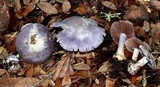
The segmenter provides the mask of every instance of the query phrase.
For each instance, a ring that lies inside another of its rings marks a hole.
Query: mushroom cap
[[[52,37],[51,35],[44,25],[36,23],[29,23],[25,25],[21,28],[21,30],[16,39],[16,49],[22,59],[23,60],[29,63],[38,64],[45,62],[51,55],[53,50],[53,40],[51,39]]]
[[[132,37],[128,39],[125,41],[125,47],[126,47],[128,51],[133,52],[134,50],[134,48],[139,48],[139,45],[141,45],[145,47],[149,50],[151,50],[150,46],[146,43],[135,37]]]
[[[127,21],[118,21],[120,22],[116,22],[112,23],[110,30],[110,32],[111,36],[116,44],[118,44],[120,35],[122,33],[126,34],[127,38],[134,37],[135,36],[134,29],[134,28],[131,22]]]
[[[59,45],[65,49],[65,50],[72,51],[76,51],[80,50],[78,51],[83,52],[94,50],[92,49],[96,48],[103,42],[104,38],[103,36],[107,35],[105,33],[105,29],[102,28],[98,26],[97,22],[92,19],[88,18],[85,18],[77,16],[73,16],[68,18],[67,18],[62,21],[58,22],[55,23],[50,26],[53,27],[62,27],[63,30],[57,35],[57,41],[61,44]]]
[[[128,20],[133,21],[137,19],[141,19],[145,20],[143,19],[148,20],[149,16],[149,14],[145,5],[141,4],[139,5],[141,6],[132,5],[128,8],[130,9],[128,9],[123,17],[123,18]]]

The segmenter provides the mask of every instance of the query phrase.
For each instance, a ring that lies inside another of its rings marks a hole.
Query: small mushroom
[[[21,30],[16,39],[16,49],[22,59],[23,60],[29,63],[38,64],[45,62],[51,55],[53,50],[53,42],[51,38],[53,37],[51,35],[44,25],[36,23],[29,23],[25,25],[21,28]]]
[[[140,68],[144,66],[144,65],[148,63],[147,57],[143,57],[143,58],[138,61],[139,62],[133,63],[129,63],[128,67],[128,71],[131,75],[135,75],[138,71],[139,69],[140,71]]]
[[[139,6],[133,5],[130,6],[129,9],[128,9],[123,17],[125,19],[130,20],[128,21],[133,21],[133,22],[139,19],[146,20],[150,19],[149,18],[149,14],[145,5],[141,4]]]
[[[90,51],[96,48],[103,42],[104,38],[103,36],[107,35],[105,33],[105,29],[102,28],[98,26],[97,22],[90,18],[85,18],[78,16],[73,16],[68,18],[67,18],[62,21],[58,22],[52,24],[51,27],[61,27],[63,29],[57,36],[57,42],[59,42],[61,47],[62,47],[66,50],[71,51],[78,51],[83,52]]]
[[[149,50],[151,50],[150,46],[145,42],[144,42],[139,39],[135,37],[132,37],[128,39],[125,41],[125,47],[126,47],[128,51],[133,52],[134,48],[139,48],[139,45],[143,45],[144,46]]]
[[[126,58],[124,54],[124,43],[127,38],[134,37],[135,36],[134,29],[134,28],[131,22],[127,21],[118,21],[120,22],[115,22],[111,25],[110,32],[111,35],[115,43],[118,44],[117,52],[116,53],[113,57],[114,58],[118,58],[118,60],[125,60]]]

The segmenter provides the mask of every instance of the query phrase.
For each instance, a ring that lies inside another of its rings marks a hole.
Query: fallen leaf
[[[142,29],[146,32],[149,32],[150,28],[150,27],[149,23],[145,20],[144,20]]]
[[[68,74],[63,78],[62,82],[62,86],[65,87],[70,87],[71,85],[71,79],[69,75]]]
[[[9,55],[7,50],[2,46],[0,48],[0,59],[4,59],[8,57]]]
[[[22,79],[21,77],[17,77],[15,78],[1,78],[0,81],[0,87],[15,87],[15,85],[18,81]]]
[[[101,2],[105,7],[115,10],[117,10],[117,8],[114,3],[113,3],[109,1],[101,1]]]
[[[14,0],[14,5],[16,10],[20,11],[21,7],[21,5],[20,0]],[[26,0],[26,1],[27,1],[28,0]]]
[[[84,4],[80,4],[76,9],[75,7],[74,11],[81,15],[87,14],[88,12],[86,7],[87,3],[82,3]]]
[[[33,65],[29,66],[31,67],[26,71],[26,76],[28,77],[32,77],[33,75]]]
[[[6,73],[6,70],[4,69],[0,69],[0,76],[1,76]]]
[[[58,78],[61,71],[63,67],[65,62],[66,62],[67,58],[67,54],[65,54],[62,56],[62,60],[60,61],[59,62],[56,68],[56,72],[53,74],[52,79],[54,81]]]
[[[65,58],[67,59],[66,60],[59,74],[59,78],[61,78],[65,76],[68,72],[69,68],[70,58],[69,56]]]
[[[111,79],[107,78],[105,83],[105,87],[115,87],[115,82],[116,80],[115,79]]]
[[[41,2],[37,4],[38,7],[46,13],[49,14],[57,14],[58,12],[56,8],[49,3],[47,2]]]
[[[39,80],[35,78],[29,77],[25,77],[27,78],[24,78],[18,81],[15,85],[15,87],[30,87],[38,82]]]
[[[78,63],[73,65],[73,69],[78,70],[90,70],[90,66],[86,64],[82,63]]]
[[[24,5],[28,5],[31,1],[32,0],[23,0]]]
[[[19,20],[20,19],[24,17],[32,11],[35,7],[36,3],[32,2],[34,3],[31,3],[25,6],[19,11],[17,11],[16,16]]]
[[[66,13],[71,9],[71,5],[69,1],[65,1],[62,6],[62,9],[64,13]]]
[[[99,72],[104,73],[109,71],[111,66],[112,65],[108,62],[104,62],[102,66],[99,68],[97,72]]]
[[[8,27],[10,20],[10,16],[8,8],[5,3],[1,9],[0,7],[0,31],[5,31]]]

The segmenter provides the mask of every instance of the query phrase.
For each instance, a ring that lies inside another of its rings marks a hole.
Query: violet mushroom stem
[[[134,61],[137,61],[139,53],[139,49],[138,48],[134,48],[133,55],[132,53],[132,58],[130,58]]]
[[[135,63],[130,63],[128,66],[128,71],[131,75],[135,75],[138,71],[139,69],[140,71],[140,68],[144,66],[144,65],[148,63],[147,57],[144,56],[144,57],[137,62]]]
[[[124,54],[124,45],[125,41],[127,38],[126,34],[122,33],[120,35],[119,42],[118,46],[117,51],[113,56],[113,58],[116,58],[121,61],[124,60],[126,60],[126,58]]]

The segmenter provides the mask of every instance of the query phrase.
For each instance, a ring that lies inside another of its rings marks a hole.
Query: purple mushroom
[[[16,39],[16,47],[17,51],[22,59],[23,60],[29,63],[38,64],[45,62],[51,55],[53,50],[53,40],[51,39],[52,37],[51,35],[44,25],[36,23],[29,23],[25,25],[21,28],[21,31],[18,35]]]
[[[103,36],[107,35],[105,33],[105,29],[102,28],[98,26],[97,22],[90,18],[85,18],[77,16],[73,16],[68,18],[67,18],[62,21],[58,22],[52,24],[51,27],[61,27],[63,29],[57,36],[57,41],[61,44],[59,45],[65,49],[65,50],[72,51],[76,51],[85,52],[93,50],[95,48],[96,48],[103,42],[104,38]]]

